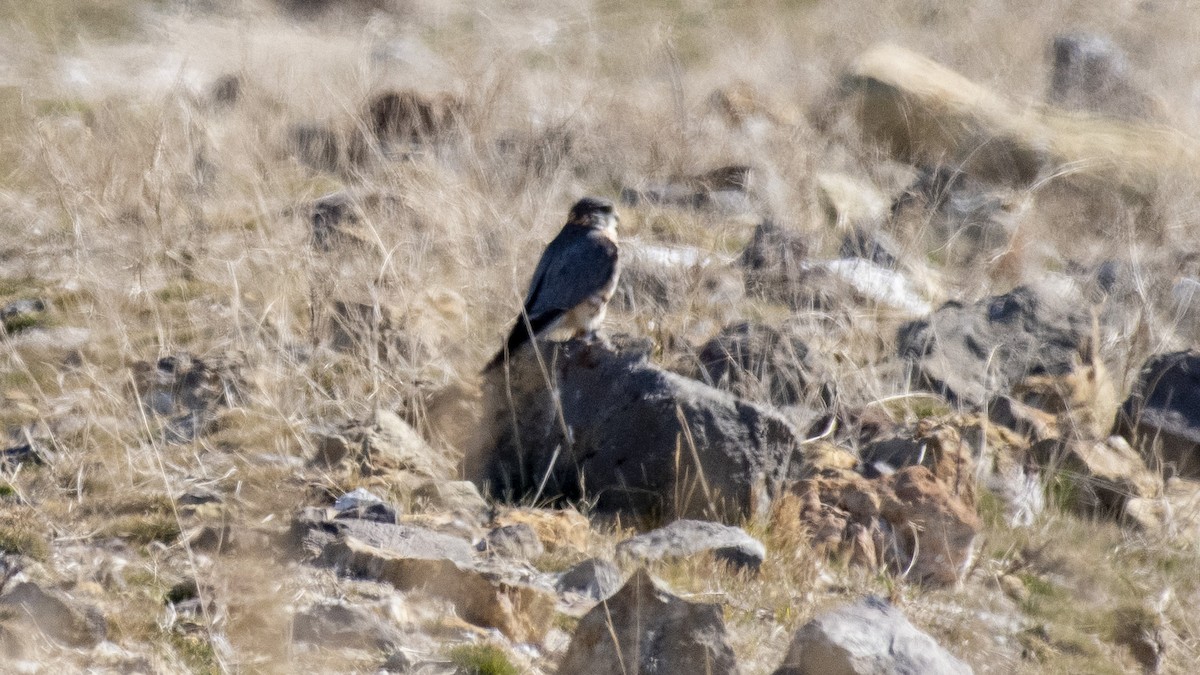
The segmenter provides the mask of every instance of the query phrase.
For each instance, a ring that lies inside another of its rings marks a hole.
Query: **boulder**
[[[491,555],[517,559],[532,560],[544,554],[545,550],[536,532],[531,526],[524,524],[516,524],[493,528],[477,546],[478,550],[486,552]]]
[[[1152,462],[1160,462],[1171,468],[1177,475],[1190,478],[1200,477],[1200,350],[1161,354],[1150,358],[1142,369],[1132,394],[1121,407],[1118,426],[1119,433]]]
[[[741,528],[706,521],[688,520],[678,520],[664,527],[621,541],[616,548],[617,555],[640,563],[685,558],[704,553],[711,553],[715,558],[738,568],[757,571],[765,557],[766,550],[764,545]]]
[[[1030,453],[1046,471],[1055,474],[1069,486],[1069,493],[1075,507],[1087,513],[1104,513],[1121,516],[1128,498],[1155,498],[1162,492],[1162,479],[1147,468],[1145,463],[1123,438],[1115,436],[1105,441],[1068,441],[1050,440],[1042,441],[1031,446]]]
[[[385,622],[378,616],[364,608],[338,603],[316,604],[299,612],[293,618],[292,639],[297,642],[311,644],[319,647],[388,650],[405,644],[404,635],[395,627]]]
[[[913,626],[900,611],[881,599],[869,597],[860,602],[822,614],[800,628],[795,635],[780,668],[773,675],[966,675],[973,672],[972,668],[948,652],[931,637]]]
[[[1046,102],[1063,109],[1087,112],[1125,120],[1151,119],[1162,116],[1162,103],[1135,80],[1130,63],[1125,53],[1107,37],[1093,34],[1074,33],[1056,36],[1052,43],[1052,71]]]
[[[672,594],[644,569],[639,569],[616,594],[601,602],[581,619],[557,672],[572,675],[606,675],[623,672],[664,675],[678,673],[733,674],[738,672],[734,653],[728,642],[720,605],[690,602]]]
[[[612,562],[599,558],[589,558],[575,565],[560,575],[556,584],[556,588],[559,593],[577,593],[595,600],[602,600],[607,598],[617,591],[621,584],[621,572]]]
[[[450,601],[464,620],[476,625],[496,629],[514,641],[540,641],[549,629],[553,618],[554,594],[549,582],[522,568],[487,564],[475,558],[475,550],[468,541],[419,527],[358,520],[327,520],[322,513],[305,512],[293,522],[292,535],[312,561],[354,576],[389,583],[401,590],[419,589]]]
[[[728,325],[700,349],[696,378],[718,388],[730,391],[739,396],[780,406],[818,401],[827,405],[832,403],[833,394],[824,369],[802,340],[793,333],[758,323],[740,322]]]
[[[506,367],[490,371],[484,384],[483,422],[478,440],[465,455],[461,471],[484,490],[505,500],[540,499],[593,500],[597,513],[621,512],[636,519],[695,517],[734,520],[765,510],[787,476],[798,441],[794,428],[777,413],[650,364],[642,351],[623,351],[606,344],[575,340],[563,343],[538,343],[539,354],[528,348],[517,351]]]
[[[900,356],[912,363],[914,386],[944,394],[954,402],[972,406],[981,405],[995,395],[1008,392],[1020,381],[1032,375],[1064,375],[1079,367],[1081,352],[1086,350],[1092,324],[1082,299],[1071,291],[1044,284],[1037,286],[1021,286],[1006,294],[989,297],[968,305],[953,301],[945,304],[928,317],[903,325],[898,332],[897,349]]]
[[[59,591],[47,590],[32,582],[21,582],[13,585],[0,596],[0,615],[12,615],[19,622],[28,624],[56,643],[70,648],[93,648],[107,638],[107,627],[105,618],[97,608],[82,604]]]
[[[874,569],[889,564],[896,573],[906,573],[919,583],[935,587],[956,585],[961,581],[973,558],[975,541],[982,525],[974,510],[952,494],[949,488],[924,466],[910,466],[895,473],[870,480],[854,474],[804,479],[794,487],[794,498],[781,503],[775,513],[786,528],[793,518],[806,525],[810,544],[819,555],[836,557]]]
[[[445,92],[429,95],[410,90],[382,92],[374,96],[367,106],[365,116],[368,127],[380,144],[386,146],[393,143],[410,143],[414,144],[444,139],[463,127],[467,105],[455,96]]]
[[[314,431],[316,450],[313,462],[321,466],[335,467],[347,461],[356,462],[364,474],[372,475],[398,471],[403,471],[420,477],[433,478],[451,475],[451,463],[443,454],[433,449],[421,435],[399,416],[390,411],[380,410],[369,420],[347,422],[335,428]]]
[[[1115,189],[1144,197],[1154,193],[1165,176],[1193,176],[1200,149],[1194,141],[1161,128],[1096,117],[1084,117],[1051,109],[1025,108],[937,63],[895,45],[886,44],[872,48],[858,59],[841,84],[841,106],[852,110],[864,135],[878,143],[897,160],[917,166],[953,165],[971,175],[996,183],[1027,185],[1041,176],[1053,175],[1057,181],[1090,186],[1111,191]]]
[[[166,440],[173,443],[187,443],[215,429],[218,414],[222,409],[237,405],[246,386],[243,374],[245,359],[237,353],[201,358],[185,352],[159,359],[155,362],[139,361],[132,365],[134,396],[147,413],[163,420],[163,433]]]

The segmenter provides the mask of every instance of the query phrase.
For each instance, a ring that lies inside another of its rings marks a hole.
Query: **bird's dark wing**
[[[500,365],[511,354],[555,322],[564,314],[606,288],[617,271],[618,251],[617,244],[597,231],[567,226],[546,248],[537,266],[526,298],[524,315],[518,317],[503,348],[495,354],[484,369],[485,373]]]
[[[546,249],[536,269],[525,304],[525,312],[532,318],[555,312],[569,311],[606,287],[617,270],[618,250],[617,244],[596,230],[579,230],[570,226],[560,233]]]

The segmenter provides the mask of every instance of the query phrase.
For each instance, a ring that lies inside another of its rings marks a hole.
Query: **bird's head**
[[[607,199],[594,197],[584,197],[574,204],[570,211],[567,222],[568,224],[584,227],[615,231],[619,222],[619,217],[616,212],[613,202]]]

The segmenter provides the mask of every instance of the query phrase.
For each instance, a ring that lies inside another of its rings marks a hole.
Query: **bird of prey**
[[[585,197],[573,205],[564,227],[544,251],[533,275],[521,314],[517,318],[505,345],[485,367],[484,372],[492,370],[527,342],[538,336],[557,330],[570,330],[572,337],[593,336],[603,321],[608,304],[616,288],[619,274],[617,226],[619,221],[612,202],[604,198]]]

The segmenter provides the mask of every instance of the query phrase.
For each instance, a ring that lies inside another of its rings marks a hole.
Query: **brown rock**
[[[434,449],[406,422],[392,411],[379,410],[372,420],[364,422],[351,421],[334,430],[317,432],[314,439],[317,449],[314,462],[333,467],[344,461],[356,461],[366,475],[402,471],[418,476],[432,478],[448,476],[452,473],[451,463],[445,454]]]
[[[1198,149],[1194,142],[1153,127],[1097,118],[1083,118],[1050,110],[1021,109],[1011,101],[937,63],[895,45],[879,45],[859,58],[845,81],[844,90],[865,134],[885,147],[895,158],[919,166],[956,165],[970,174],[996,182],[1026,184],[1041,175],[1056,175],[1061,167],[1077,168],[1058,180],[1117,186],[1136,195],[1151,195],[1164,175],[1193,175]]]
[[[883,480],[890,492],[884,492],[880,513],[891,525],[904,557],[908,559],[907,568],[917,581],[931,585],[955,585],[962,579],[974,557],[974,543],[982,525],[975,511],[950,494],[946,486],[924,467],[908,467]]]
[[[577,511],[570,509],[540,509],[525,507],[505,510],[496,515],[493,522],[496,526],[528,525],[534,530],[548,552],[565,551],[584,552],[588,550],[591,540],[592,529],[589,520]]]
[[[450,512],[464,517],[473,522],[486,523],[491,517],[492,508],[480,494],[478,488],[470,481],[443,481],[428,481],[413,489],[412,496],[424,504],[427,511],[435,511]]]

